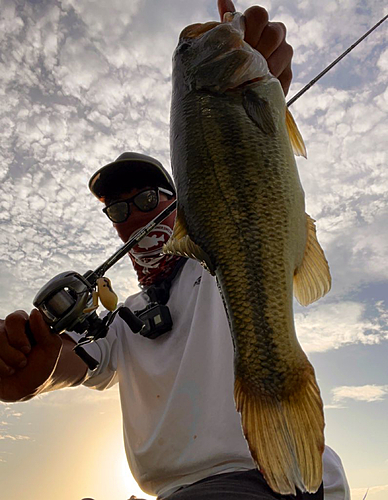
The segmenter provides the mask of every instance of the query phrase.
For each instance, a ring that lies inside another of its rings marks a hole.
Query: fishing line
[[[368,31],[362,36],[352,45],[346,50],[334,61],[328,66],[319,74],[304,87],[293,97],[287,102],[287,107],[291,106],[294,102],[310,88],[342,59],[372,32],[381,24],[388,18],[388,15],[384,17]]]

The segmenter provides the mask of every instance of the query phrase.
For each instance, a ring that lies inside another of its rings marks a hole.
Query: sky
[[[81,273],[99,266],[121,243],[87,186],[91,174],[126,150],[154,155],[169,169],[169,109],[171,89],[171,56],[181,30],[188,24],[218,19],[215,0],[82,0],[0,0],[0,318],[17,309],[31,310],[33,298],[42,285],[57,274],[70,269]],[[314,365],[325,405],[326,441],[342,458],[354,500],[362,500],[368,489],[368,500],[388,499],[388,311],[387,161],[388,53],[386,22],[290,108],[304,137],[309,159],[298,159],[298,168],[306,196],[307,211],[317,222],[318,236],[330,265],[334,285],[326,297],[304,309],[295,303],[295,321],[299,340]],[[46,394],[25,403],[0,404],[0,480],[2,500],[68,499],[125,500],[133,494],[147,498],[135,485],[125,461],[119,400],[117,387],[101,393],[81,387]],[[287,24],[287,39],[294,48],[293,79],[289,98],[388,12],[384,0],[262,0],[272,19]],[[130,263],[126,257],[107,273],[121,301],[138,289]],[[242,12],[255,1],[235,1],[236,8]]]

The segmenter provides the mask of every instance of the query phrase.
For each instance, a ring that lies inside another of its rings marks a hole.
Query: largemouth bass
[[[282,494],[296,494],[296,490],[316,492],[322,481],[322,455],[324,447],[324,427],[323,406],[313,368],[297,340],[293,317],[293,290],[300,303],[306,305],[324,295],[330,288],[330,274],[327,262],[316,237],[314,222],[305,212],[304,196],[293,153],[305,154],[303,141],[287,108],[280,82],[269,73],[265,58],[243,41],[244,33],[242,15],[235,15],[230,22],[195,24],[184,29],[173,57],[173,85],[171,111],[171,156],[173,173],[177,188],[177,217],[172,237],[164,251],[198,259],[217,279],[228,315],[235,351],[235,404],[241,415],[242,427],[253,458],[272,490]]]

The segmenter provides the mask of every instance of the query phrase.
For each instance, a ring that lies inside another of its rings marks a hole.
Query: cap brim
[[[149,161],[121,159],[108,164],[103,167],[92,176],[89,182],[89,189],[100,201],[104,202],[105,200],[126,192],[130,192],[134,188],[139,188],[147,186],[164,187],[170,190],[175,194],[175,189],[172,180],[160,165],[150,163]]]

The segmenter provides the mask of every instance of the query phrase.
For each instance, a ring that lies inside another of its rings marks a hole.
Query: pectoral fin
[[[243,94],[243,105],[245,110],[247,114],[256,125],[266,134],[272,134],[275,132],[276,128],[271,111],[270,107],[267,101],[258,96],[252,89],[247,88]]]
[[[306,214],[307,222],[307,240],[303,260],[300,266],[295,270],[293,282],[294,284],[294,294],[296,298],[301,305],[306,306],[324,296],[331,289],[331,277],[328,263],[326,259],[323,251],[317,239],[314,221],[310,216]]]
[[[292,147],[293,151],[296,156],[302,156],[307,158],[307,153],[305,145],[303,139],[294,119],[290,112],[286,107],[286,125],[289,137]]]
[[[172,235],[168,242],[164,245],[163,250],[164,253],[187,257],[194,259],[200,262],[210,274],[214,275],[215,273],[213,265],[208,254],[201,249],[198,245],[193,242],[187,233],[186,224],[183,213],[178,206],[177,214]]]

